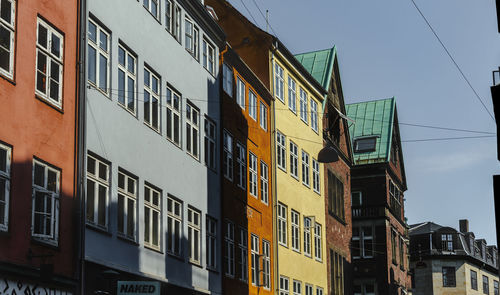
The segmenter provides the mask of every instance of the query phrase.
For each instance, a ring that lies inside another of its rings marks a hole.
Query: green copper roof
[[[350,104],[346,105],[347,116],[356,121],[349,128],[353,150],[355,147],[354,141],[358,138],[364,137],[377,136],[375,151],[362,153],[353,153],[355,164],[367,164],[385,162],[389,161],[392,136],[395,115],[395,99],[393,98]]]
[[[295,57],[313,77],[316,81],[320,83],[323,88],[328,91],[333,69],[334,61],[336,53],[336,48],[335,46],[329,49],[322,50],[299,54],[295,55]]]

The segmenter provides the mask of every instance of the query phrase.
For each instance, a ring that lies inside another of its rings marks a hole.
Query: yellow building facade
[[[312,77],[304,73],[305,69],[298,65],[279,50],[275,50],[270,57],[270,78],[275,99],[274,104],[274,164],[273,168],[276,192],[275,213],[275,244],[277,248],[276,280],[277,294],[291,294],[320,295],[327,294],[327,267],[325,235],[325,212],[323,164],[317,162],[317,156],[323,145],[322,107],[324,94],[322,88],[316,84]]]

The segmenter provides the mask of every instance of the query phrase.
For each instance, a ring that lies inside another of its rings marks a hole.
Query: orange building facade
[[[222,70],[223,74],[221,94],[222,116],[222,202],[222,216],[224,220],[223,234],[224,238],[222,250],[223,262],[223,289],[225,294],[273,294],[273,235],[272,226],[273,210],[271,182],[271,128],[270,115],[272,96],[262,83],[229,46],[223,56]]]
[[[63,294],[75,292],[76,246],[75,213],[75,168],[76,146],[75,134],[76,126],[77,53],[79,0],[29,1],[1,0],[0,11],[0,223],[0,288],[4,294],[28,294],[37,293]]]

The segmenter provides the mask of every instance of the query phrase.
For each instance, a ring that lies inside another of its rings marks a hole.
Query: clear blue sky
[[[396,96],[399,122],[422,124],[490,132],[495,132],[495,124],[469,88],[415,8],[410,0],[333,0],[306,1],[292,0],[255,0],[262,11],[269,10],[270,23],[277,35],[293,54],[337,46],[344,94],[346,103]],[[461,140],[403,143],[403,150],[408,186],[405,206],[409,224],[427,221],[458,228],[458,219],[467,218],[477,238],[485,238],[489,244],[496,244],[492,174],[500,174],[500,164],[496,159],[496,138],[482,138]],[[493,113],[490,90],[492,82],[492,71],[500,65],[500,35],[497,30],[495,4],[493,0],[472,1],[468,0],[415,0],[485,103],[489,110]],[[475,136],[479,134],[435,130],[400,125],[402,140],[467,136]],[[265,22],[253,0],[229,0],[233,5],[253,21],[243,4],[248,8],[260,27],[265,29]]]

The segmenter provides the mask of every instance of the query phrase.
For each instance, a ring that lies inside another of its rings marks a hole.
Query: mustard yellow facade
[[[322,105],[324,96],[319,88],[308,80],[307,76],[277,49],[270,56],[270,78],[274,96],[274,162],[273,168],[276,191],[275,220],[275,244],[277,248],[276,294],[328,294],[325,228],[325,213],[323,164],[317,162],[317,155],[323,146]],[[301,101],[307,104],[305,112]],[[306,226],[307,219],[311,226]]]

